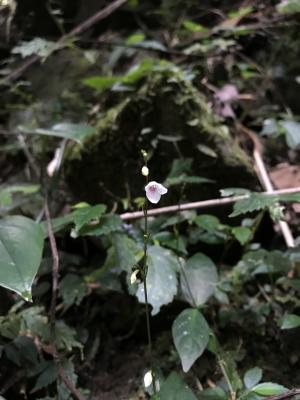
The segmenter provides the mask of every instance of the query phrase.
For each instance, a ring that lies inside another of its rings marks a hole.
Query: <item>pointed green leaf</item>
[[[246,227],[241,226],[239,227],[233,227],[231,231],[234,236],[238,242],[242,245],[244,245],[250,240],[252,236],[252,230]]]
[[[152,316],[158,313],[161,306],[168,304],[172,301],[177,292],[177,279],[176,272],[178,268],[178,261],[171,251],[158,246],[150,246],[148,250],[148,261],[147,284],[148,300],[152,307]],[[143,284],[139,284],[136,295],[140,302],[144,303],[145,301],[144,289]]]
[[[82,207],[78,208],[73,212],[73,216],[75,224],[75,228],[78,232],[84,225],[88,223],[94,219],[98,219],[106,210],[106,206],[102,204],[98,204],[98,205]]]
[[[200,392],[200,400],[228,400],[227,394],[225,393],[223,389],[219,387],[217,387],[213,388],[205,389],[204,391]]]
[[[186,372],[190,369],[193,364],[202,354],[207,346],[209,339],[209,327],[203,315],[196,309],[185,309],[175,320],[172,327],[172,333],[175,346],[179,354],[181,360],[183,371]]]
[[[182,292],[186,301],[187,301],[194,306],[199,306],[205,303],[214,292],[218,281],[218,276],[216,267],[212,260],[203,254],[201,253],[197,253],[188,260],[185,267],[184,266],[180,273],[180,283]]]
[[[282,319],[281,326],[280,326],[282,330],[288,329],[292,329],[300,326],[300,316],[293,314],[286,314]]]
[[[64,123],[59,123],[48,129],[39,128],[35,129],[29,128],[25,126],[19,126],[18,128],[22,133],[29,134],[41,135],[52,136],[60,137],[73,140],[81,144],[85,138],[91,135],[95,132],[95,127],[90,126],[85,124],[78,124],[63,122]]]
[[[287,391],[288,389],[281,385],[274,383],[270,382],[267,382],[259,384],[252,388],[252,391],[259,395],[264,396],[271,396],[281,394]]]
[[[42,229],[38,224],[28,218],[21,216],[10,216],[0,220],[0,285],[17,293],[27,300],[31,300],[31,287],[36,274],[40,265],[42,255],[44,238]]]
[[[185,383],[176,372],[172,372],[163,384],[161,389],[159,393],[159,399],[164,400],[197,400],[197,398],[189,387]]]
[[[246,388],[249,389],[258,384],[262,378],[262,372],[261,368],[256,367],[251,369],[250,369],[245,373],[244,378],[244,383]]]

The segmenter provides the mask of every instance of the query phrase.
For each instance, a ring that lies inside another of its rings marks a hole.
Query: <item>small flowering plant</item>
[[[146,151],[142,150],[142,154],[144,162],[144,165],[141,170],[142,175],[144,176],[146,181],[145,191],[146,196],[143,207],[144,215],[144,254],[138,265],[133,266],[133,271],[130,280],[132,285],[133,284],[138,281],[143,283],[145,298],[145,310],[147,325],[147,331],[150,362],[150,370],[147,371],[144,377],[144,384],[146,388],[152,386],[154,395],[156,394],[158,381],[156,382],[154,371],[152,352],[152,344],[150,326],[150,321],[148,300],[147,287],[147,257],[149,236],[148,227],[148,201],[154,204],[157,204],[161,198],[161,196],[167,193],[168,189],[161,184],[155,181],[148,182],[149,170],[147,163],[148,156]]]

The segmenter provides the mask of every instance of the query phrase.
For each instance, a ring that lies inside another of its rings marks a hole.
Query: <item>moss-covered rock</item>
[[[256,181],[250,159],[231,135],[227,126],[212,112],[206,99],[180,70],[167,68],[159,72],[152,72],[138,89],[122,98],[120,102],[101,114],[97,122],[97,133],[87,139],[83,145],[71,144],[68,150],[64,166],[65,178],[75,198],[91,202],[106,201],[116,198],[134,197],[142,194],[143,179],[140,173],[141,162],[140,157],[140,149],[146,149],[151,153],[150,163],[151,178],[162,182],[169,173],[173,159],[181,157],[191,157],[193,161],[193,175],[209,178],[215,181],[214,185],[206,185],[205,191],[194,188],[188,193],[190,200],[215,195],[220,187],[254,187]]]

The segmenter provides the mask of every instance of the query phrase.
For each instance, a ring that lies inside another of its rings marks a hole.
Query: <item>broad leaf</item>
[[[293,149],[297,147],[300,143],[300,123],[290,120],[284,120],[286,121],[281,121],[281,125],[282,125],[285,131],[285,135],[287,144],[289,147]],[[300,2],[298,2],[299,12],[300,10]]]
[[[210,388],[200,392],[199,396],[200,400],[228,400],[227,394],[225,393],[223,389],[219,387],[214,387],[216,388]]]
[[[196,309],[186,309],[175,319],[172,328],[173,339],[181,360],[183,371],[186,372],[190,369],[193,364],[202,354],[207,346],[209,339],[209,327],[203,315]]]
[[[245,387],[248,389],[250,389],[259,383],[262,378],[262,372],[261,368],[256,367],[251,369],[250,369],[245,373],[244,377],[243,381],[244,380]]]
[[[96,236],[105,235],[109,234],[113,232],[120,231],[122,228],[122,222],[121,218],[117,215],[113,214],[106,214],[101,217],[101,218],[99,223],[94,225],[94,226],[82,228],[80,233],[83,235]]]
[[[252,232],[249,228],[241,226],[242,227],[236,227],[232,228],[231,232],[236,239],[241,245],[245,245],[251,238],[252,236]]]
[[[71,139],[81,144],[85,138],[95,133],[95,127],[83,124],[78,124],[70,123],[64,122],[66,123],[59,123],[48,129],[41,128],[33,129],[23,126],[19,126],[18,128],[22,133],[29,134],[42,135],[60,137],[67,139]]]
[[[293,314],[286,314],[282,319],[281,326],[280,326],[283,330],[287,329],[291,329],[296,328],[300,326],[300,316]]]
[[[147,278],[147,284],[148,300],[152,307],[152,315],[156,315],[162,306],[170,303],[173,299],[177,292],[177,279],[176,272],[178,268],[178,262],[175,256],[168,250],[158,246],[150,246],[148,250],[148,259],[147,263],[148,267]],[[140,283],[136,295],[141,303],[145,303],[145,296],[143,283]]]
[[[205,230],[209,231],[213,231],[218,228],[218,227],[220,224],[220,222],[218,218],[212,215],[207,214],[203,214],[198,216],[194,219],[195,224],[199,227]]]
[[[43,237],[43,232],[40,226],[33,221],[25,217],[19,216],[10,216],[0,220],[0,285],[6,288],[14,291],[20,295],[26,300],[31,300],[31,287],[36,274],[40,265],[42,255],[44,238]]]
[[[129,273],[132,271],[132,267],[141,259],[142,255],[142,247],[138,245],[135,241],[128,237],[127,235],[119,233],[115,233],[112,237],[112,243],[115,250],[115,260],[116,264],[120,269]]]
[[[16,193],[29,194],[35,193],[40,189],[40,185],[31,184],[23,183],[25,184],[20,183],[22,184],[16,184],[4,186],[0,186],[0,207],[3,206],[10,205],[12,202],[12,195]]]
[[[57,379],[58,375],[58,370],[57,366],[54,362],[50,361],[49,360],[46,364],[45,362],[45,367],[44,369],[39,376],[34,387],[31,391],[31,393],[34,393],[51,384]]]
[[[259,395],[264,396],[271,396],[281,394],[287,391],[288,389],[281,385],[274,383],[270,382],[267,382],[259,384],[252,388],[252,391]]]
[[[218,276],[216,267],[212,260],[203,254],[201,253],[197,253],[188,260],[185,267],[180,272],[180,281],[181,289],[185,299],[193,306],[199,306],[205,303],[210,296],[214,293],[218,280]]]
[[[106,206],[102,204],[98,204],[98,205],[82,207],[76,209],[73,213],[73,218],[75,223],[75,227],[76,231],[78,231],[86,224],[95,219],[99,219],[99,218],[106,210]]]
[[[176,372],[172,372],[163,384],[161,389],[159,392],[159,399],[164,400],[197,400],[197,398],[189,387],[185,383]]]

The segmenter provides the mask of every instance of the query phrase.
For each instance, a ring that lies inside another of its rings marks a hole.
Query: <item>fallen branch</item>
[[[63,367],[62,367],[56,343],[56,328],[55,330],[56,320],[55,315],[56,311],[57,295],[59,272],[59,256],[56,242],[51,221],[51,218],[48,201],[47,197],[46,197],[44,206],[47,225],[48,234],[53,262],[52,265],[52,292],[50,308],[50,335],[51,339],[52,353],[54,360],[58,367],[59,376],[68,388],[76,400],[85,400],[85,398],[68,378]]]
[[[59,44],[63,43],[66,39],[70,39],[84,32],[90,28],[99,21],[104,19],[113,13],[117,9],[124,5],[129,0],[116,0],[103,9],[96,13],[65,35],[64,35],[56,42]],[[21,76],[26,70],[40,60],[40,55],[33,55],[20,66],[1,81],[5,84],[7,84]]]
[[[250,138],[253,144],[253,156],[255,164],[255,167],[257,174],[262,186],[266,192],[270,194],[274,194],[274,189],[270,179],[265,165],[263,160],[262,153],[262,146],[260,142],[255,133],[238,122],[236,127],[240,130]],[[279,227],[286,243],[287,247],[292,248],[290,247],[295,247],[295,243],[290,227],[286,221],[279,221],[278,224]]]
[[[279,395],[271,396],[264,399],[267,400],[282,400],[287,399],[293,397],[297,395],[300,395],[300,389],[293,389]]]
[[[215,199],[211,199],[202,201],[193,202],[157,208],[148,210],[148,216],[154,216],[164,214],[171,213],[188,210],[198,209],[211,207],[224,205],[228,204],[232,204],[236,202],[247,198],[249,195],[241,195],[239,196],[235,196]],[[135,212],[122,213],[120,216],[123,221],[130,220],[139,219],[144,217],[143,211],[139,211]],[[300,193],[300,187],[296,187],[298,188],[293,188],[278,190],[271,193],[267,192],[262,192],[262,194],[269,195],[278,195],[285,194]]]

